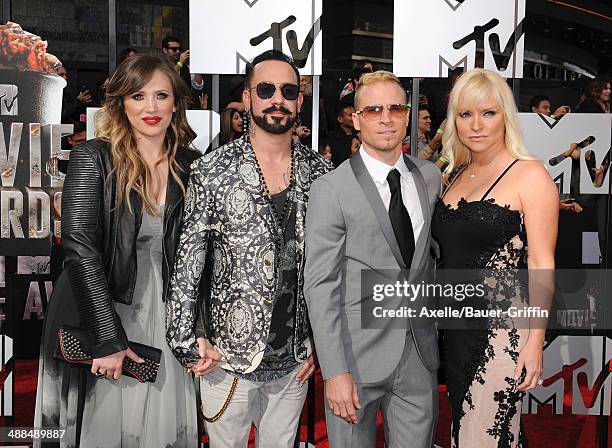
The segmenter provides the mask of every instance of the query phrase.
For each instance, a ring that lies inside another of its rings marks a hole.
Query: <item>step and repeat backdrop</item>
[[[69,159],[69,152],[61,149],[61,137],[72,132],[72,126],[60,123],[63,81],[59,76],[27,68],[15,62],[4,60],[0,69],[0,317],[1,326],[0,357],[4,371],[0,402],[0,414],[11,417],[13,410],[13,357],[33,357],[37,355],[44,312],[53,288],[52,283],[62,267],[53,263],[52,252],[61,246],[61,191],[63,179],[54,160]],[[522,23],[525,13],[525,0],[505,1],[493,8],[487,0],[456,1],[452,0],[395,0],[393,70],[400,77],[448,77],[449,70],[459,67],[469,69],[478,65],[476,49],[484,50],[484,66],[508,78],[522,78],[524,37]],[[289,1],[283,0],[226,0],[221,8],[217,2],[190,0],[191,69],[194,73],[215,74],[243,74],[248,62],[258,53],[274,48],[293,56],[302,74],[319,76],[322,69],[322,0]],[[545,163],[563,198],[571,201],[581,194],[606,199],[609,193],[609,173],[600,184],[593,176],[611,149],[612,118],[610,114],[569,114],[557,121],[539,114],[525,113],[519,116],[528,149]],[[612,356],[612,341],[603,336],[558,335],[545,349],[544,385],[525,396],[523,413],[536,413],[540,406],[551,405],[555,413],[571,412],[575,414],[610,415],[610,390],[609,363]],[[574,267],[593,267],[601,262],[601,229],[597,216],[586,227],[573,225],[569,235],[577,249],[561,263]],[[219,133],[219,114],[215,111],[190,111],[187,118],[198,135],[195,146],[203,152]],[[567,313],[561,317],[568,329],[585,329],[579,317]],[[87,109],[88,138],[95,136],[93,118],[97,110]],[[580,149],[579,159],[558,157],[573,146]],[[563,408],[563,394],[570,389],[573,399],[571,409]],[[206,17],[207,26],[199,26],[201,17]],[[604,300],[595,294],[590,300]],[[435,23],[436,33],[429,32]],[[583,394],[585,384],[590,393]]]

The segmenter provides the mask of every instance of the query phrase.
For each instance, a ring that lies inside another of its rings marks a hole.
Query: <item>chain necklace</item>
[[[265,197],[272,210],[272,215],[276,231],[276,235],[274,235],[275,259],[273,270],[274,283],[277,284],[279,277],[279,257],[281,257],[281,251],[284,241],[284,232],[286,224],[289,221],[293,203],[294,167],[294,148],[292,144],[291,149],[291,159],[289,183],[286,189],[287,191],[283,207],[282,215],[279,214],[268,188],[259,162],[255,154],[256,161],[261,183],[264,187]],[[271,300],[262,298],[263,301],[268,307],[273,308],[276,300],[276,292]]]
[[[291,149],[291,155],[290,174],[288,186],[286,187],[287,192],[284,203],[282,212],[280,215],[272,198],[265,180],[259,161],[255,155],[255,157],[260,178],[260,180],[264,188],[265,196],[273,211],[273,217],[277,231],[278,236],[282,237],[285,221],[288,221],[293,203],[292,196],[294,181],[294,149],[292,144]]]

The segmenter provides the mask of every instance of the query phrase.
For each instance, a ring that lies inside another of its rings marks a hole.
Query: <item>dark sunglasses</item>
[[[181,52],[181,48],[180,46],[178,47],[167,47],[168,50],[171,50],[177,52]]]
[[[393,119],[394,118],[403,118],[406,116],[408,109],[408,105],[404,104],[389,104],[385,105],[373,105],[364,107],[363,109],[355,112],[357,114],[362,116],[368,121],[372,121],[380,119],[382,117],[383,111],[386,107]]]
[[[296,100],[299,95],[299,86],[295,84],[272,83],[270,82],[261,82],[255,87],[250,88],[246,90],[256,90],[257,96],[261,99],[269,99],[273,97],[277,89],[280,89],[282,95],[286,100],[291,101]]]

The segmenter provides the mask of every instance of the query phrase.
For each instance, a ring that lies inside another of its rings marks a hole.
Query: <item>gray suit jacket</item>
[[[311,185],[306,225],[305,295],[319,362],[324,380],[349,371],[356,382],[374,383],[386,379],[396,368],[408,337],[412,334],[419,356],[426,368],[433,371],[439,367],[437,335],[434,325],[416,328],[391,328],[392,322],[387,318],[388,327],[377,329],[362,329],[361,302],[372,300],[368,291],[361,292],[361,270],[411,269],[409,280],[416,282],[432,272],[434,263],[430,250],[431,245],[430,226],[435,202],[440,190],[440,172],[432,163],[404,155],[405,162],[413,176],[425,221],[416,245],[411,267],[404,265],[387,211],[361,156],[357,153],[353,158],[317,180]]]

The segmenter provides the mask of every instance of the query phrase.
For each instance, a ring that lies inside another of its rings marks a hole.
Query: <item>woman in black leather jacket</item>
[[[35,425],[43,428],[58,427],[66,430],[61,446],[102,447],[196,447],[198,443],[195,390],[190,374],[182,368],[165,343],[164,298],[181,226],[184,199],[191,164],[200,154],[189,149],[196,135],[185,119],[190,92],[171,65],[161,57],[137,55],[124,61],[110,80],[104,107],[96,116],[97,138],[77,146],[71,153],[69,167],[63,190],[62,240],[66,255],[64,271],[56,283],[46,316],[37,393]],[[88,367],[58,361],[53,357],[61,325],[78,326],[86,330],[92,345],[93,363]],[[128,348],[128,340],[162,349],[161,361],[155,382],[141,382],[121,374],[124,358],[142,364],[138,355]]]

